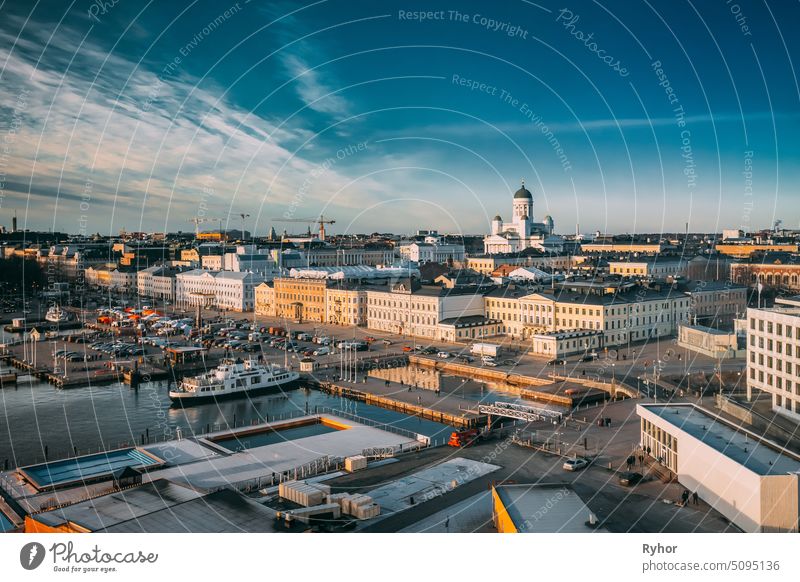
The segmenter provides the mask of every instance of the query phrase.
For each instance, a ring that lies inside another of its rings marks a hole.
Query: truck
[[[481,435],[479,431],[473,428],[474,429],[468,429],[452,432],[449,440],[447,444],[452,447],[461,448],[467,447],[475,444],[480,439]]]
[[[498,353],[500,349],[500,346],[494,344],[484,343],[476,343],[471,346],[471,353],[475,355],[497,357]]]

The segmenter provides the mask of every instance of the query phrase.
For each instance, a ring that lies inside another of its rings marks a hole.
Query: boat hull
[[[223,400],[227,400],[268,393],[273,393],[296,388],[300,385],[300,379],[298,378],[277,383],[266,386],[234,392],[230,392],[218,394],[210,393],[198,395],[192,393],[169,391],[169,397],[173,404],[178,404],[182,406],[186,406]]]

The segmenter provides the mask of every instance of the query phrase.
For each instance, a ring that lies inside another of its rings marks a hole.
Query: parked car
[[[581,359],[581,361],[586,362],[594,361],[595,360],[599,357],[597,353],[591,353],[584,355]]]
[[[573,459],[569,459],[563,463],[562,468],[567,471],[578,471],[585,468],[589,465],[589,461],[584,458],[577,457]]]
[[[643,478],[643,475],[637,472],[624,472],[619,475],[619,481],[620,485],[627,486],[633,486],[641,482]]]
[[[330,353],[330,348],[326,346],[322,346],[322,347],[317,348],[313,353],[314,356],[321,356],[326,355]]]

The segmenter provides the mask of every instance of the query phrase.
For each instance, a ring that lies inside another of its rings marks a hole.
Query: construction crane
[[[204,218],[196,217],[188,219],[190,222],[194,223],[195,227],[196,238],[200,237],[199,236],[199,224],[209,222],[220,222],[220,237],[221,235],[221,219],[217,218],[203,217]]]
[[[245,219],[251,216],[249,215],[251,214],[241,213],[238,215],[241,217],[242,223],[242,229],[241,234],[243,243],[246,242],[245,231]]]
[[[325,225],[328,224],[334,224],[336,220],[325,220],[321,214],[318,218],[299,219],[274,218],[271,220],[278,222],[287,222],[313,224],[319,224],[319,240],[324,241],[326,236]]]

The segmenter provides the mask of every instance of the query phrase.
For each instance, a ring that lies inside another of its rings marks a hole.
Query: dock
[[[411,364],[432,368],[440,372],[503,384],[503,390],[517,393],[520,397],[529,400],[569,408],[605,400],[616,395],[612,386],[577,378],[564,377],[553,374],[543,378],[504,371],[503,369],[479,367],[450,361],[445,361],[423,356],[413,355],[408,358]]]
[[[440,423],[462,428],[469,428],[484,425],[487,421],[486,415],[478,413],[476,401],[463,398],[453,394],[448,394],[391,383],[387,385],[385,381],[370,376],[357,382],[333,381],[322,380],[310,375],[303,375],[303,379],[307,384],[324,392]]]

